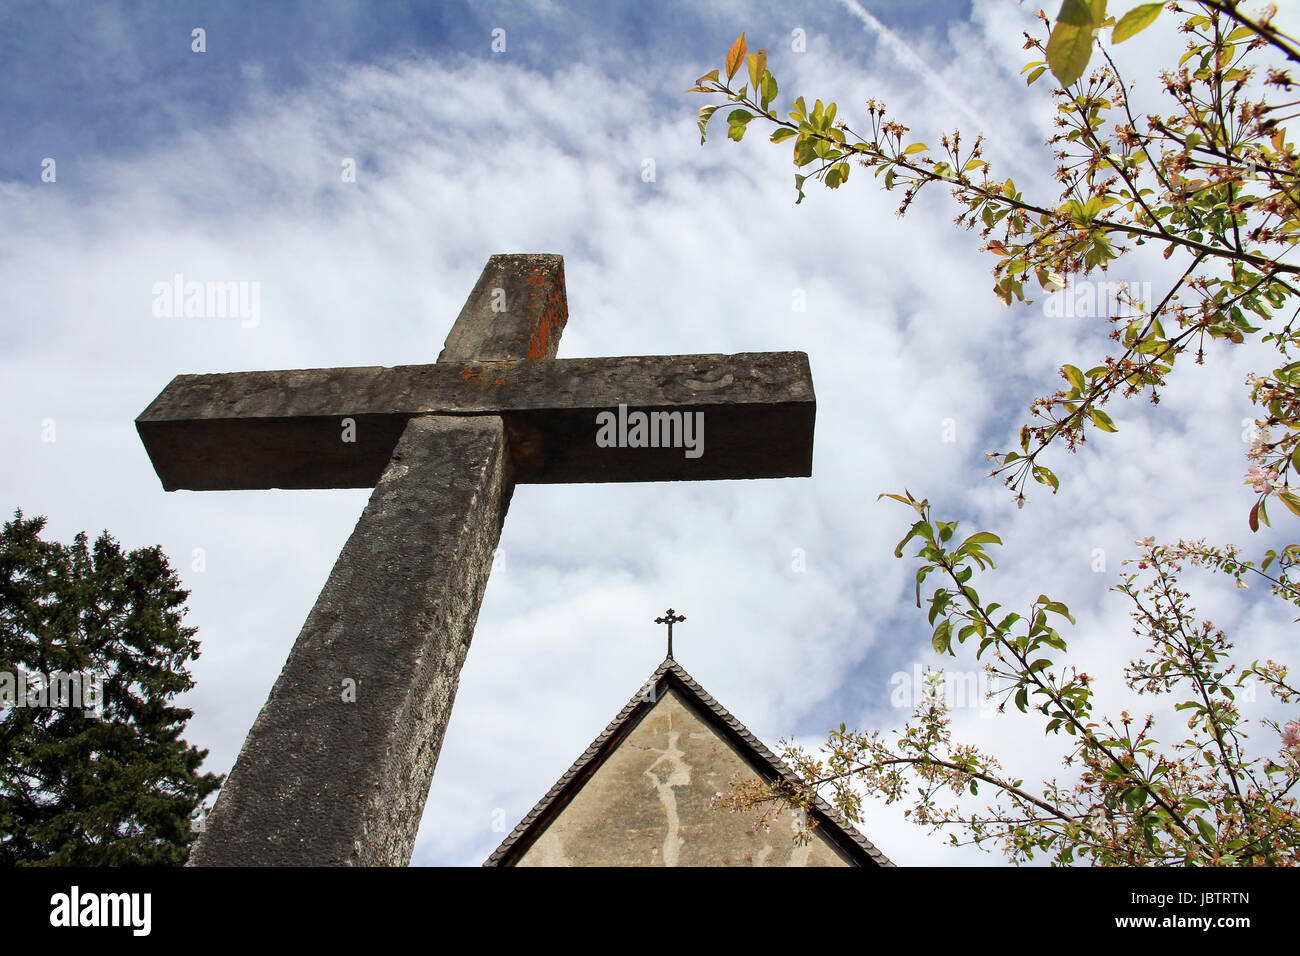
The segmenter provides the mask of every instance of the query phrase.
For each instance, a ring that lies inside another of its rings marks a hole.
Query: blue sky
[[[1031,10],[1013,2],[969,3],[537,3],[8,5],[0,14],[0,206],[9,227],[0,234],[0,375],[6,407],[0,501],[48,518],[51,537],[107,528],[129,548],[161,542],[182,574],[201,643],[188,739],[211,750],[209,769],[227,771],[367,497],[365,491],[162,493],[132,422],[175,373],[431,362],[489,254],[501,251],[564,254],[571,314],[560,357],[794,350],[808,352],[820,407],[812,479],[605,486],[522,486],[516,491],[416,847],[415,864],[477,865],[507,833],[636,690],[663,657],[663,633],[651,622],[671,604],[690,619],[676,631],[678,661],[770,746],[786,735],[812,742],[830,726],[893,727],[907,715],[890,703],[893,676],[932,662],[924,616],[911,605],[912,563],[891,557],[908,515],[876,495],[909,487],[967,527],[996,531],[1008,543],[1000,571],[980,588],[1013,607],[1045,591],[1075,609],[1081,667],[1111,677],[1100,696],[1115,710],[1129,702],[1117,673],[1136,650],[1122,600],[1107,592],[1138,537],[1244,540],[1246,373],[1271,368],[1266,352],[1212,347],[1207,364],[1178,374],[1158,409],[1131,401],[1110,409],[1121,432],[1054,459],[1063,487],[1019,510],[997,482],[984,479],[984,451],[1009,448],[1032,398],[1055,389],[1061,363],[1090,367],[1105,354],[1105,323],[1089,316],[1046,317],[1041,300],[1007,310],[992,297],[991,262],[975,235],[954,230],[949,197],[924,194],[906,218],[862,169],[836,194],[816,187],[795,207],[788,151],[755,135],[731,144],[720,122],[701,148],[691,81],[715,67],[740,30],[768,53],[783,94],[835,99],[851,126],[875,96],[928,143],[953,126],[990,135],[989,158],[1030,195],[1056,197],[1043,168],[1053,109],[1045,83],[1027,89],[1019,74]],[[1002,754],[1017,777],[1065,776],[1060,746],[1027,717],[989,718],[975,705],[954,714],[956,734]],[[180,273],[191,279],[260,283],[261,320],[159,318],[151,312],[152,285]],[[1288,616],[1254,594],[1218,586],[1194,592],[1201,610],[1240,638],[1243,658],[1282,656]],[[999,864],[1001,857],[947,848],[888,808],[873,806],[863,832],[900,864]],[[1116,51],[1153,104],[1151,64],[1176,59],[1182,40],[1164,23]],[[1124,260],[1108,278],[1158,284],[1179,266],[1154,254]],[[206,30],[206,53],[191,52],[193,28]],[[57,161],[57,181],[41,182],[44,159]],[[806,53],[790,49],[793,29],[807,34]],[[339,175],[349,158],[360,171],[354,184]]]
[[[596,51],[602,61],[634,72],[638,64],[660,62],[665,56],[707,58],[716,56],[716,36],[724,35],[742,8],[750,30],[769,29],[790,19],[788,4],[768,3],[739,8],[730,5],[492,2],[366,4],[327,2],[246,3],[13,3],[0,12],[0,67],[7,91],[2,116],[9,135],[0,149],[0,177],[20,179],[32,161],[54,152],[77,157],[131,157],[183,132],[227,124],[262,94],[282,96],[305,87],[323,70],[395,61],[489,61],[497,57],[483,38],[498,28],[506,30],[508,62],[548,77]],[[922,29],[968,15],[969,3],[950,0],[925,4],[895,0],[873,5],[872,12],[892,28]],[[845,14],[828,5],[800,11],[799,24],[810,30],[832,30]],[[198,25],[208,32],[208,56],[191,54],[190,31]],[[673,110],[675,97],[655,103],[658,109]]]

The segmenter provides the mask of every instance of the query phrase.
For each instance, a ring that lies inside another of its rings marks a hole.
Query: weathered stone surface
[[[554,359],[567,317],[567,301],[562,257],[554,254],[492,255],[446,340],[437,362],[539,359]]]
[[[733,778],[749,780],[757,777],[738,751],[699,717],[676,691],[668,691],[601,765],[514,865],[525,866],[853,866],[820,829],[814,830],[810,844],[795,846],[786,813],[769,832],[748,833],[755,815],[715,811],[709,804],[715,793],[729,790]]]
[[[710,809],[712,795],[726,790],[734,778],[802,785],[800,778],[669,656],[619,713],[483,863],[486,867],[541,866],[848,865],[892,868],[888,858],[820,797],[814,796],[806,808],[814,842],[797,847],[784,827],[750,834],[753,816]]]
[[[165,489],[222,490],[230,489],[371,487],[382,471],[407,420],[416,415],[500,415],[506,422],[519,483],[689,480],[808,476],[811,472],[815,401],[807,355],[798,351],[728,355],[653,356],[502,362],[457,362],[446,365],[343,368],[177,376],[136,420],[139,433]],[[631,410],[703,412],[704,450],[700,458],[687,458],[680,448],[601,448],[596,445],[596,415],[622,404]],[[343,442],[344,418],[355,421],[355,442]]]
[[[497,417],[418,417],[410,420],[356,528],[344,548],[239,756],[189,862],[193,865],[407,865],[411,853],[512,489],[503,423]],[[346,681],[355,681],[355,702],[345,702]]]

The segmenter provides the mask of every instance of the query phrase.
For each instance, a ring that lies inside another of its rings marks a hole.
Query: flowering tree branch
[[[979,138],[964,150],[960,131],[941,137],[937,155],[923,143],[907,141],[908,127],[888,118],[883,104],[867,102],[868,129],[861,135],[837,118],[837,105],[795,99],[785,120],[771,106],[779,91],[763,50],[748,54],[743,34],[729,52],[723,68],[700,77],[692,91],[722,95],[738,106],[727,115],[729,138],[739,141],[755,119],[773,125],[772,142],[792,141],[798,200],[810,178],[836,190],[848,180],[853,163],[873,170],[888,190],[904,190],[898,213],[905,214],[920,189],[932,183],[944,184],[963,208],[957,223],[980,230],[994,256],[995,293],[1006,305],[1025,298],[1025,282],[1033,277],[1046,293],[1063,289],[1068,275],[1087,275],[1146,241],[1164,244],[1166,259],[1181,249],[1190,264],[1156,305],[1120,293],[1127,314],[1106,316],[1123,351],[1083,371],[1070,364],[1060,370],[1068,388],[1034,400],[1030,409],[1036,421],[1020,429],[1020,450],[989,453],[1021,505],[1029,479],[1058,491],[1059,478],[1039,457],[1058,438],[1073,452],[1091,429],[1111,433],[1118,429],[1103,408],[1117,392],[1129,396],[1148,389],[1153,403],[1178,357],[1194,345],[1197,363],[1204,361],[1206,336],[1239,344],[1261,331],[1247,316],[1268,321],[1296,295],[1300,265],[1289,260],[1300,235],[1300,196],[1295,187],[1300,156],[1280,125],[1290,104],[1252,98],[1257,70],[1247,60],[1282,36],[1249,31],[1268,26],[1268,16],[1251,21],[1231,3],[1206,3],[1182,25],[1192,40],[1178,72],[1165,72],[1161,81],[1178,108],[1173,115],[1136,120],[1115,60],[1103,49],[1104,65],[1085,79],[1082,65],[1053,62],[1056,35],[1085,27],[1058,21],[1048,44],[1027,35],[1025,46],[1047,58],[1027,64],[1030,84],[1051,70],[1069,79],[1055,90],[1060,131],[1050,139],[1063,191],[1056,203],[1028,200],[1010,179],[994,180]],[[1088,26],[1088,35],[1113,24],[1117,43],[1156,18],[1158,4],[1146,4],[1120,19]],[[1252,530],[1269,522],[1264,500],[1272,494],[1300,515],[1300,497],[1292,494],[1284,479],[1268,486],[1248,517]],[[1261,469],[1287,475],[1287,456],[1300,453],[1297,436],[1266,451]],[[1291,323],[1263,337],[1284,353],[1299,340]],[[1290,89],[1289,75],[1270,69],[1263,85]],[[702,140],[718,105],[699,110]],[[1294,368],[1276,369],[1274,379],[1290,390]],[[750,82],[734,88],[744,65]],[[1225,29],[1228,15],[1245,25]]]
[[[1186,261],[1158,302],[1142,302],[1121,285],[1118,314],[1105,316],[1120,351],[1085,371],[1067,364],[1059,372],[1068,387],[1034,400],[1016,451],[988,453],[1021,506],[1029,478],[1057,492],[1060,480],[1039,458],[1054,441],[1074,452],[1091,431],[1117,431],[1102,405],[1146,390],[1155,404],[1180,354],[1204,362],[1206,337],[1238,345],[1257,335],[1285,357],[1299,343],[1295,247],[1300,240],[1300,154],[1281,125],[1300,113],[1300,101],[1262,95],[1260,85],[1288,94],[1295,84],[1286,71],[1256,63],[1261,50],[1279,50],[1298,62],[1296,43],[1271,25],[1272,9],[1250,18],[1234,0],[1169,3],[1190,43],[1177,69],[1160,76],[1174,112],[1135,118],[1121,72],[1104,47],[1103,64],[1085,76],[1099,32],[1120,43],[1155,21],[1163,5],[1144,2],[1117,19],[1105,17],[1105,0],[1066,0],[1046,42],[1026,35],[1025,47],[1042,56],[1024,67],[1030,85],[1048,73],[1057,79],[1057,132],[1049,139],[1062,192],[1055,202],[1028,200],[1009,179],[994,180],[979,138],[964,148],[960,131],[941,137],[934,153],[872,99],[866,104],[867,128],[861,135],[837,118],[837,104],[795,99],[785,120],[771,106],[779,91],[763,50],[749,53],[742,33],[719,69],[700,77],[692,91],[726,96],[728,137],[739,142],[755,119],[772,124],[771,142],[792,141],[797,203],[809,179],[838,190],[855,165],[872,170],[886,190],[902,189],[901,216],[927,184],[942,183],[960,205],[957,225],[978,229],[993,257],[994,293],[1006,304],[1025,299],[1026,282],[1052,294],[1149,241]],[[863,789],[891,803],[907,798],[911,818],[980,846],[994,839],[1015,862],[1048,852],[1055,863],[1236,865],[1300,863],[1300,815],[1292,792],[1300,780],[1300,721],[1262,721],[1280,736],[1274,758],[1248,754],[1236,692],[1257,682],[1280,704],[1300,703],[1283,665],[1270,660],[1237,670],[1224,632],[1197,618],[1176,581],[1183,560],[1228,574],[1244,589],[1246,576],[1268,580],[1274,594],[1300,607],[1300,587],[1290,576],[1300,544],[1269,552],[1257,567],[1234,547],[1213,548],[1198,540],[1165,547],[1143,538],[1136,570],[1115,588],[1133,603],[1134,632],[1147,646],[1123,671],[1131,692],[1174,698],[1174,710],[1188,718],[1189,737],[1159,744],[1153,717],[1093,718],[1093,677],[1063,665],[1068,648],[1047,615],[1074,620],[1066,606],[1041,594],[1024,616],[982,601],[971,582],[975,571],[995,567],[986,549],[1002,541],[985,531],[950,546],[958,522],[934,520],[928,502],[906,493],[885,495],[911,507],[918,516],[894,553],[917,541],[916,601],[932,571],[944,581],[928,600],[932,649],[943,656],[971,646],[994,685],[988,695],[1044,720],[1045,733],[1070,740],[1063,762],[1077,774],[1072,784],[1044,781],[1035,793],[980,750],[953,742],[942,674],[931,674],[911,719],[890,735],[838,727],[815,754],[788,743],[783,754],[806,784],[748,782],[714,800],[733,809],[763,808],[762,827],[785,805],[807,810],[822,791],[852,823],[861,820]],[[1252,532],[1269,523],[1265,502],[1272,497],[1300,516],[1288,479],[1300,470],[1300,362],[1288,362],[1267,375],[1250,376],[1250,399],[1268,414],[1256,420],[1246,481],[1259,496],[1247,516]],[[985,808],[962,808],[982,784],[992,792]],[[701,142],[718,104],[700,108]],[[1287,309],[1286,323],[1265,333],[1262,326]],[[750,82],[732,86],[743,67]]]

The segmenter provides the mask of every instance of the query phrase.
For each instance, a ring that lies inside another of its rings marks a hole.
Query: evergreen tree
[[[195,629],[181,626],[187,594],[159,546],[125,553],[106,531],[90,546],[84,532],[77,535],[72,546],[40,540],[45,518],[25,519],[19,510],[0,532],[0,863],[7,865],[182,865],[195,838],[190,815],[221,783],[217,774],[197,774],[205,754],[180,738],[192,711],[170,705],[170,699],[194,685],[184,665],[199,655]],[[61,699],[50,677],[57,674],[87,675],[79,688],[91,707],[55,706]],[[27,684],[25,697],[19,700],[20,680]],[[102,680],[100,695],[89,693]]]

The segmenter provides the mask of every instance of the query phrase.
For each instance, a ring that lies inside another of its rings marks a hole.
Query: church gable
[[[821,802],[814,812],[818,824],[808,845],[794,845],[791,811],[784,811],[769,831],[750,832],[753,816],[711,809],[713,794],[728,789],[734,777],[790,777],[789,770],[671,659],[664,662],[641,691],[487,861],[488,866],[813,866],[892,865],[864,837],[837,819],[829,806]]]

